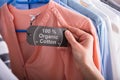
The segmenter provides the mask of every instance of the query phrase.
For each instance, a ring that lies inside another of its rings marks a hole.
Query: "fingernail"
[[[65,33],[68,35],[70,35],[70,31],[68,30],[67,29]]]

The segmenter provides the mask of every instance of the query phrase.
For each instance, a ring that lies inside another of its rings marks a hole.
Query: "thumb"
[[[73,35],[69,30],[66,30],[65,33],[66,38],[70,44],[73,48],[77,47],[79,45],[80,47],[80,45],[76,40]]]

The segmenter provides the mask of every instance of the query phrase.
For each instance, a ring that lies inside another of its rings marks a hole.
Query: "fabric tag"
[[[67,47],[67,45],[68,43],[66,38],[65,37],[64,33],[66,29],[64,28],[53,27],[41,26],[30,26],[27,31],[27,42],[31,45],[44,46],[48,46],[63,47]]]

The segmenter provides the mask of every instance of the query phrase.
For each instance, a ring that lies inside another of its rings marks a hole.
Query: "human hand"
[[[69,27],[68,30],[65,31],[65,35],[67,39],[71,46],[73,55],[73,58],[75,62],[77,69],[83,74],[84,78],[84,80],[104,80],[103,76],[101,74],[96,67],[93,61],[93,39],[92,35],[88,33],[77,28],[71,27]]]
[[[87,63],[89,60],[89,64],[90,62],[93,63],[93,39],[92,35],[91,35],[88,33],[77,28],[71,27],[70,26],[66,32],[65,30],[65,35],[67,39],[71,46],[74,59],[75,59],[75,63],[78,65],[81,65],[83,63]]]

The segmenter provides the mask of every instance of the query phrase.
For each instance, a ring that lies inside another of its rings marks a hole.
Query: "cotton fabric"
[[[97,68],[100,70],[99,55],[98,40],[96,32],[94,27],[92,23],[89,19],[84,16],[77,13],[69,10],[63,7],[52,1],[48,4],[39,8],[28,10],[19,10],[15,8],[11,5],[4,5],[0,10],[0,32],[4,38],[8,45],[10,51],[11,65],[13,71],[16,76],[21,80],[46,80],[78,80],[78,79],[82,80],[83,78],[82,74],[77,70],[74,64],[71,49],[67,48],[52,47],[40,46],[33,46],[29,45],[26,41],[26,33],[17,33],[16,34],[15,29],[26,29],[29,27],[30,23],[30,16],[28,15],[35,15],[39,13],[40,13],[39,17],[34,21],[33,25],[45,26],[49,26],[54,27],[52,26],[61,27],[67,27],[71,26],[72,27],[76,27],[85,31],[91,34],[92,34],[93,38],[94,38],[93,57],[94,62]]]

